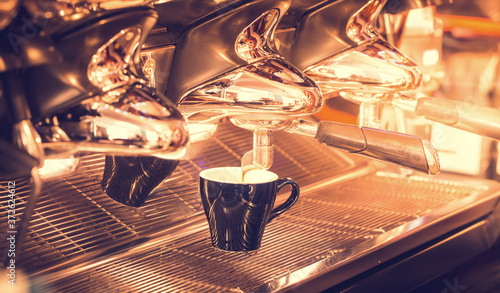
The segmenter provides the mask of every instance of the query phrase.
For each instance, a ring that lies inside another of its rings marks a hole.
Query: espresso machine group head
[[[43,158],[39,155],[41,165],[49,165],[52,159],[66,159],[89,153],[140,155],[152,155],[174,159],[182,155],[188,142],[188,135],[184,119],[172,103],[161,94],[145,87],[139,64],[140,47],[156,20],[157,15],[151,7],[129,7],[129,1],[109,7],[103,1],[79,2],[69,6],[57,0],[49,4],[33,1],[24,1],[22,13],[1,33],[2,44],[0,54],[3,67],[1,71],[4,100],[11,113],[25,113],[9,116],[14,126],[14,133],[4,135],[6,140],[11,134],[14,138],[27,136],[18,133],[16,126],[22,122],[33,124],[32,130],[39,136],[37,145],[41,146]],[[34,144],[17,142],[21,149]],[[27,35],[27,25],[33,26],[33,30]]]
[[[404,0],[368,1],[364,0],[344,1],[330,1],[310,0],[305,2],[293,2],[289,12],[280,24],[277,35],[280,42],[282,54],[315,81],[320,87],[325,99],[340,96],[361,106],[358,121],[359,125],[380,128],[380,106],[385,103],[404,110],[413,112],[430,120],[498,140],[500,136],[500,112],[496,109],[479,106],[457,101],[424,96],[418,97],[408,92],[423,91],[429,86],[421,84],[423,74],[418,65],[396,46],[409,14],[416,10],[422,13],[432,14],[424,17],[435,17],[435,6],[452,3],[452,0]],[[411,48],[415,52],[419,52],[419,48]],[[422,46],[420,54],[426,49]]]
[[[322,106],[322,95],[316,84],[289,62],[278,54],[273,41],[274,30],[289,5],[289,1],[254,1],[239,7],[194,28],[182,36],[178,44],[167,91],[168,97],[179,97],[177,101],[179,110],[187,118],[192,140],[196,142],[196,129],[207,129],[206,125],[215,124],[228,119],[234,124],[245,129],[252,131],[254,136],[253,165],[259,168],[266,169],[271,167],[273,160],[273,131],[284,129],[291,126],[292,122],[298,118],[317,112]]]
[[[302,15],[295,28],[295,34],[292,40],[287,43],[289,59],[315,81],[320,87],[325,98],[341,96],[349,100],[361,104],[359,121],[361,126],[367,126],[379,128],[377,115],[366,115],[376,111],[376,106],[390,94],[416,89],[420,85],[421,79],[421,73],[417,64],[403,54],[379,34],[376,27],[380,12],[389,4],[387,0],[383,1],[373,0],[356,0],[352,1],[327,1],[318,7],[313,7]],[[282,26],[282,30],[288,29]]]
[[[273,131],[285,130],[296,134],[310,136],[323,143],[355,153],[435,174],[439,172],[439,163],[435,151],[431,145],[415,137],[402,136],[396,133],[386,132],[382,135],[369,135],[370,130],[353,129],[351,125],[322,122],[322,126],[301,119],[320,110],[323,104],[323,97],[316,83],[298,69],[295,64],[300,58],[293,58],[289,61],[278,54],[273,36],[278,23],[291,4],[287,1],[254,1],[204,23],[194,27],[183,35],[177,44],[167,89],[167,96],[175,100],[181,112],[187,118],[192,141],[197,141],[197,134],[205,133],[209,126],[228,119],[237,126],[253,131],[254,135],[253,150],[243,156],[242,167],[268,169],[273,163]],[[371,14],[362,10],[361,17],[354,20],[362,26],[364,22]],[[341,84],[348,88],[350,79]],[[414,79],[418,79],[418,74],[414,74]],[[371,0],[366,6],[373,5]],[[376,12],[382,7],[376,6]]]
[[[152,7],[138,6],[143,2],[125,1],[121,2],[99,1],[27,1],[3,1],[0,10],[0,122],[3,126],[0,130],[0,154],[10,159],[0,162],[0,177],[31,176],[31,191],[17,228],[18,232],[16,241],[21,243],[44,181],[71,175],[76,169],[81,155],[92,154],[148,155],[174,159],[183,155],[188,142],[188,135],[185,120],[173,104],[160,93],[145,87],[138,63],[141,45],[156,21],[157,15]]]

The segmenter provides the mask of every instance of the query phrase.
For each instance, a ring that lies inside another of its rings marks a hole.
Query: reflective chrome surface
[[[346,93],[343,97],[360,104],[360,116],[358,125],[379,128],[380,116],[377,105],[381,99],[387,99],[386,94],[417,89],[421,82],[422,75],[416,63],[411,60],[390,44],[377,32],[375,26],[380,13],[387,1],[371,0],[352,16],[348,22],[346,29],[347,35],[351,40],[358,44],[341,52],[332,52],[332,56],[305,69],[306,73],[317,82],[325,96],[337,96],[341,93]]]
[[[228,117],[235,125],[254,131],[253,150],[243,156],[241,165],[245,172],[254,168],[267,169],[273,165],[273,131],[290,128],[296,120],[319,111],[322,105],[322,97],[314,82],[276,55],[267,41],[274,24],[272,20],[278,16],[272,11],[264,14],[241,33],[236,44],[236,49],[240,57],[248,61],[258,60],[214,80],[190,93],[179,102],[179,109],[190,123],[216,123]],[[401,54],[393,47],[380,39],[378,35],[372,33],[371,25],[375,13],[379,13],[381,2],[370,2],[351,19],[349,26],[361,28],[356,34],[352,32],[352,37],[359,41],[359,45],[315,66],[306,72],[323,87],[326,94],[336,91],[349,91],[366,97],[371,101],[376,97],[373,93],[384,93],[413,89],[419,82],[419,71],[415,64]],[[433,174],[439,173],[439,160],[431,155],[427,164],[426,149],[418,138],[418,147],[412,150],[422,152],[414,155],[423,159],[418,162],[409,162],[391,152],[383,156],[365,153],[369,156],[397,164],[403,162],[402,165]],[[394,142],[399,140],[400,134],[387,132],[387,140],[391,134]],[[405,150],[405,145],[399,146],[391,145],[392,150]],[[436,153],[430,145],[429,155]],[[377,144],[374,140],[369,144]],[[370,41],[367,38],[376,38]]]
[[[442,236],[443,232],[467,222],[466,218],[477,219],[478,213],[484,212],[489,209],[492,213],[479,228],[479,233],[474,237],[469,236],[454,243],[449,248],[465,247],[464,251],[480,246],[483,251],[489,248],[497,241],[500,234],[500,230],[497,225],[500,212],[497,205],[498,195],[494,186],[477,182],[475,186],[478,193],[473,192],[470,196],[454,200],[449,204],[433,209],[426,214],[404,224],[389,230],[382,229],[381,234],[344,250],[338,251],[332,250],[316,262],[306,266],[297,271],[272,281],[259,289],[271,291],[297,290],[307,292],[307,287],[329,289],[322,278],[329,278],[331,283],[339,283],[357,274],[352,270],[372,268],[391,259],[391,255],[417,247],[421,243],[436,236]],[[454,180],[451,175],[432,179],[413,176],[402,181],[400,177],[382,172],[377,172],[374,181],[394,179],[390,193],[397,191],[396,186],[401,186],[412,183],[414,187],[427,185],[427,196],[431,193],[429,188],[437,183],[461,188],[472,182],[464,178]],[[387,193],[387,190],[372,190],[363,195],[373,199],[374,194]],[[325,198],[322,203],[326,204],[327,199],[320,195],[327,189],[318,189],[313,192],[313,197]],[[350,185],[347,189],[351,191],[360,190],[347,182],[343,183]],[[394,287],[389,283],[385,289],[390,290]],[[352,202],[360,202],[360,198],[352,198]],[[353,195],[345,195],[345,199]],[[371,177],[368,182],[374,182]],[[455,254],[454,258],[461,258]],[[432,229],[440,226],[437,230]],[[404,214],[403,210],[398,210]],[[452,253],[448,249],[447,253]]]
[[[111,91],[104,95],[88,99],[80,105],[58,118],[58,125],[44,124],[38,125],[46,135],[45,150],[53,155],[58,156],[62,153],[71,154],[82,152],[96,152],[119,155],[137,156],[144,155],[151,155],[168,159],[175,159],[184,155],[188,140],[188,133],[185,122],[175,107],[166,103],[162,104],[155,99],[156,95],[144,88],[134,87],[134,88]],[[61,129],[70,140],[55,139],[54,135],[63,136],[56,131]]]
[[[350,152],[381,158],[385,156],[397,157],[425,171],[436,172],[437,159],[433,150],[426,142],[412,137],[387,137],[383,131],[337,124],[323,136],[316,123],[298,123],[308,109],[282,99],[270,100],[269,95],[259,91],[276,79],[276,75],[245,71],[246,66],[238,69],[237,78],[229,74],[197,89],[192,106],[200,106],[200,112],[186,110],[195,120],[188,127],[208,138],[197,154],[180,163],[179,168],[152,193],[145,205],[138,207],[123,206],[110,199],[101,183],[105,160],[103,155],[83,156],[77,174],[46,184],[29,223],[27,241],[15,262],[19,269],[27,272],[33,290],[53,292],[232,292],[321,291],[366,273],[384,270],[399,260],[418,258],[422,249],[439,247],[451,233],[463,234],[477,226],[477,237],[464,239],[442,255],[455,259],[478,247],[483,251],[499,238],[499,183],[491,181],[443,174],[432,178],[416,175],[408,176],[386,172],[383,165],[368,165],[357,157],[329,149],[309,139],[277,131],[283,129],[312,138],[319,138]],[[198,193],[198,175],[201,170],[217,166],[239,166],[246,150],[256,146],[272,148],[276,173],[296,179],[302,187],[302,197],[291,210],[269,224],[261,249],[251,253],[226,253],[212,248]],[[155,96],[142,89],[130,89],[128,93],[110,91],[67,112],[37,126],[46,130],[45,145],[50,157],[78,151],[88,152],[103,151],[113,154],[154,154],[159,150],[177,152],[168,140],[175,140],[174,127],[187,131],[180,117],[170,124],[166,111],[171,107],[155,101]],[[26,202],[33,204],[37,202],[30,193],[37,194],[40,186],[30,189],[28,179],[16,178],[20,213],[31,214]],[[256,132],[253,142],[244,131],[229,124],[214,124],[229,119]],[[3,178],[0,182],[1,207],[8,208],[6,182]],[[272,98],[279,94],[288,97],[279,87],[271,87]],[[344,92],[362,100],[368,97],[353,90]],[[371,96],[384,100],[390,98],[383,90]],[[274,57],[250,62],[249,66],[258,62],[265,63],[281,59]],[[446,112],[446,121],[456,122],[457,114]],[[167,135],[156,127],[171,127]],[[0,241],[0,251],[4,251],[8,243]],[[0,227],[5,231],[8,222],[0,221]],[[234,117],[225,110],[236,108]],[[254,95],[264,99],[251,100]],[[269,121],[263,111],[269,111]]]
[[[377,18],[385,4],[387,3],[387,0],[369,0],[362,8],[353,15],[351,17],[347,24],[346,29],[347,34],[350,39],[359,44],[365,41],[381,37],[376,31],[375,25]]]
[[[426,97],[419,97],[419,98],[402,95],[399,95],[390,101],[394,106],[404,110],[415,112],[417,115],[422,116],[429,120],[445,124],[452,127],[464,130],[500,141],[500,110],[490,107],[485,107],[460,101],[449,100],[440,98]]]
[[[40,136],[30,120],[23,120],[18,122],[13,125],[13,142],[19,149],[24,150],[29,154],[40,161],[42,165],[45,155],[42,145],[42,141]]]
[[[410,95],[396,95],[387,100],[396,108],[410,111],[429,120],[496,140],[500,140],[500,111],[493,107],[487,107],[488,102],[480,105],[472,97],[468,97],[457,91],[458,96],[451,96],[444,98],[433,97],[440,94],[439,90],[445,80],[443,53],[443,23],[436,14],[436,9],[428,8],[411,10],[403,23],[404,33],[400,36],[399,45],[400,49],[407,54],[412,55],[421,67],[424,74],[423,85]],[[492,58],[492,62],[484,69],[484,73],[480,78],[480,84],[479,88],[484,89],[491,87],[497,74],[489,68],[493,64],[498,63],[498,56]],[[479,91],[478,95],[488,95]],[[460,101],[466,99],[473,103]],[[470,82],[464,80],[464,85]]]
[[[410,10],[398,23],[389,22],[384,26],[389,27],[400,34],[394,33],[394,44],[397,44],[399,50],[412,59],[419,67],[422,73],[422,82],[417,92],[429,94],[439,89],[445,77],[445,72],[443,60],[443,22],[436,14],[436,7],[431,7]]]
[[[274,132],[266,129],[260,130],[255,130],[253,136],[253,149],[242,156],[241,163],[241,169],[244,174],[254,169],[269,169],[272,165],[274,161]]]
[[[141,56],[141,61],[143,65],[142,70],[144,74],[148,81],[148,86],[154,88],[156,88],[156,78],[155,74],[156,68],[157,67],[155,59],[152,56],[152,52],[147,52],[149,53],[143,53]]]
[[[69,176],[73,175],[79,165],[80,157],[70,156],[68,158],[64,158],[58,159],[54,158],[45,160],[43,167],[38,169],[38,172],[42,180],[45,182],[53,180],[58,180],[62,177]]]
[[[363,127],[359,127],[352,125],[333,122],[322,121],[318,123],[304,120],[300,120],[292,127],[287,129],[288,132],[315,138],[316,140],[329,146],[367,157],[411,168],[426,173],[434,175],[438,174],[440,170],[439,156],[433,146],[427,141],[420,137],[376,129]]]
[[[214,80],[192,92],[181,100],[178,107],[182,114],[187,118],[190,123],[215,123],[226,117],[231,117],[236,125],[251,130],[264,128],[269,130],[286,128],[286,121],[317,112],[322,105],[322,99],[319,90],[312,81],[282,58],[273,57],[252,63],[247,66],[240,68]]]
[[[0,2],[0,31],[7,26],[10,22],[17,14],[17,13],[19,6],[20,0],[6,0]]]
[[[250,64],[215,80],[193,92],[181,100],[178,107],[182,114],[188,119],[189,123],[216,123],[228,116],[235,125],[253,131],[255,137],[254,142],[263,141],[257,137],[272,136],[272,131],[283,129],[291,125],[291,120],[317,112],[322,106],[321,93],[312,81],[280,57],[271,57]],[[263,148],[258,144],[254,144],[252,162],[257,168],[268,169],[273,163],[272,144],[268,144]]]
[[[254,142],[253,151],[247,155],[255,168],[268,169],[273,165],[272,131],[283,129],[290,126],[293,120],[319,111],[322,105],[322,97],[319,88],[304,74],[274,52],[271,40],[279,15],[278,10],[270,10],[262,15],[243,30],[235,41],[235,49],[239,57],[248,62],[248,65],[234,70],[202,85],[186,95],[179,101],[178,108],[190,123],[204,124],[217,123],[228,117],[235,125],[254,132]],[[261,141],[267,141],[266,145],[260,145]]]
[[[337,94],[341,91],[352,91],[361,95],[361,99],[370,99],[362,94],[398,92],[412,90],[418,87],[420,83],[421,75],[417,64],[402,54],[397,49],[381,39],[371,39],[355,47],[334,55],[326,60],[305,70],[305,71],[320,87],[326,98],[331,94]],[[355,99],[352,99],[357,102],[361,102]]]
[[[242,155],[252,144],[246,132],[229,124],[222,124],[212,144],[207,144],[201,156],[182,162],[178,168],[151,196],[146,205],[136,208],[117,204],[104,194],[100,187],[104,157],[95,155],[83,157],[80,171],[75,176],[48,184],[43,192],[30,224],[28,242],[18,264],[28,264],[27,271],[33,286],[40,286],[52,291],[88,292],[92,291],[177,292],[183,290],[202,292],[225,291],[252,292],[258,291],[277,292],[292,290],[318,292],[385,263],[478,219],[483,219],[495,211],[499,196],[497,182],[446,175],[434,177],[418,176],[401,176],[377,171],[355,156],[329,149],[313,141],[282,132],[276,132],[276,161],[273,172],[294,178],[301,186],[301,197],[293,207],[268,225],[260,249],[252,253],[229,253],[211,248],[210,236],[198,193],[198,175],[201,170],[219,166],[237,166]],[[467,249],[478,240],[487,248],[498,236],[498,226],[488,218],[480,237],[456,244]],[[26,182],[18,179],[20,198],[27,197]],[[321,277],[326,276],[330,283],[323,283]]]
[[[373,93],[396,92],[416,89],[420,85],[421,79],[420,70],[416,64],[393,46],[388,43],[383,38],[376,30],[374,26],[381,10],[387,1],[371,0],[350,18],[346,28],[347,34],[357,45],[341,52],[337,52],[331,57],[310,67],[305,69],[306,73],[319,84],[325,96],[332,92],[347,91],[366,94]]]
[[[248,62],[251,62],[266,57],[272,56],[277,54],[273,52],[272,35],[277,24],[279,16],[279,12],[276,8],[265,13],[241,32],[236,41],[235,45],[235,49],[239,57]]]
[[[93,84],[105,92],[115,88],[136,82],[137,80],[130,71],[129,66],[133,64],[132,59],[133,55],[140,43],[142,31],[140,27],[132,27],[121,30],[120,33],[111,38],[107,43],[100,48],[92,58],[87,71],[88,78]]]

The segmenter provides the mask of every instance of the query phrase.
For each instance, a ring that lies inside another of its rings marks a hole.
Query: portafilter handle
[[[295,125],[285,130],[291,133],[311,137],[321,143],[325,143],[326,145],[366,157],[398,165],[434,175],[440,173],[440,166],[439,157],[436,150],[428,141],[417,136],[410,135],[384,130],[328,121],[315,122],[299,119]]]
[[[392,105],[398,108],[414,112],[418,115],[424,117],[429,120],[447,125],[454,128],[460,129],[496,140],[500,140],[500,109],[488,107],[480,106],[474,104],[461,101],[457,101],[440,98],[427,97],[417,98],[406,96],[401,96],[390,101]]]
[[[419,98],[415,110],[416,114],[424,117],[429,120],[445,124],[450,126],[497,140],[500,140],[500,110],[493,108],[479,106],[469,103],[458,101],[447,100],[438,98]]]

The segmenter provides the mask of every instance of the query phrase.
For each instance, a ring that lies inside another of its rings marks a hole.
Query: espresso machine
[[[451,174],[427,175],[439,173],[439,162],[432,145],[416,136],[383,130],[370,118],[359,126],[323,120],[314,117],[338,93],[347,98],[366,99],[371,110],[392,96],[411,101],[411,92],[417,90],[423,76],[420,67],[390,40],[386,32],[374,29],[388,13],[395,18],[415,8],[446,4],[442,1],[385,1],[353,0],[263,1],[163,0],[157,1],[90,1],[8,2],[18,9],[7,9],[0,26],[2,34],[22,36],[25,20],[41,25],[40,12],[46,17],[35,39],[51,44],[51,59],[6,68],[3,73],[16,69],[30,114],[25,121],[34,125],[30,145],[40,146],[40,155],[12,143],[12,131],[2,132],[2,151],[8,163],[3,164],[0,184],[1,203],[6,215],[12,209],[10,194],[14,194],[17,225],[28,221],[20,218],[27,211],[30,215],[22,245],[14,247],[15,256],[9,256],[10,242],[0,242],[6,270],[1,288],[23,290],[42,292],[322,292],[403,292],[422,289],[429,291],[475,289],[474,285],[444,274],[490,249],[498,239],[500,184],[494,181]],[[291,210],[268,223],[260,249],[250,252],[225,252],[213,248],[198,189],[198,173],[210,167],[243,166],[270,170],[281,176],[291,177],[300,185],[301,197]],[[71,165],[60,174],[39,172],[53,159],[71,160]],[[9,156],[20,153],[26,158],[20,171],[14,174]],[[12,79],[2,84],[2,102],[8,104],[14,96],[8,85],[15,85]],[[7,215],[0,224],[5,239],[18,228],[10,228]],[[417,172],[399,173],[399,166],[411,168]],[[330,62],[332,71],[322,70],[323,60]],[[2,60],[16,60],[7,56],[8,49],[2,49]],[[322,39],[326,42],[313,43],[314,38]],[[14,120],[9,116],[4,125]]]

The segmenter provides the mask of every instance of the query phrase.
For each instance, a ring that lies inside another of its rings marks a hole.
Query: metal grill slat
[[[454,201],[486,191],[480,186],[418,176],[404,177],[382,173],[369,173],[303,192],[296,205],[267,225],[260,249],[254,252],[227,253],[211,247],[208,226],[201,232],[184,231],[185,235],[169,238],[164,242],[142,248],[135,253],[118,258],[109,259],[84,272],[78,272],[43,284],[56,292],[211,292],[218,291],[251,292],[274,279],[287,276],[303,267],[325,258],[329,258],[412,220],[423,216],[432,210]],[[19,263],[29,264],[28,271],[33,272],[67,261],[77,261],[87,253],[100,252],[113,246],[147,238],[177,223],[205,217],[198,192],[198,173],[203,169],[216,166],[240,166],[239,158],[252,147],[252,133],[227,124],[219,126],[215,140],[208,144],[199,157],[181,162],[175,172],[153,191],[143,206],[135,208],[120,204],[109,198],[100,187],[104,166],[104,155],[83,156],[76,175],[46,184],[32,218],[25,248]],[[316,182],[322,182],[365,165],[365,160],[332,150],[309,139],[299,138],[284,132],[275,132],[276,153],[275,162],[271,170],[281,177],[293,177],[305,191]],[[28,179],[16,178],[16,194],[19,199],[18,212],[22,213],[29,190]],[[0,209],[7,211],[7,179],[0,181]],[[5,230],[7,221],[1,221],[0,228]],[[0,248],[4,250],[6,243],[2,241]]]

